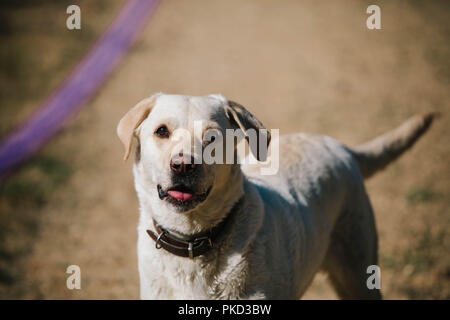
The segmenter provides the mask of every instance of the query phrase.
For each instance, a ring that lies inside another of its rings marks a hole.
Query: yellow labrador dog
[[[201,159],[203,153],[212,143],[232,141],[231,145],[236,149],[237,137],[228,135],[229,129],[240,129],[246,137],[249,130],[258,130],[261,141],[269,143],[270,135],[261,122],[242,106],[219,95],[199,97],[178,95],[168,95],[159,93],[138,103],[121,120],[116,131],[125,148],[125,161],[130,154],[133,138],[138,141],[133,169],[140,206],[140,217],[138,229],[138,258],[141,299],[299,299],[320,269],[326,271],[339,297],[346,299],[381,299],[380,290],[368,288],[368,267],[377,264],[377,234],[373,213],[363,180],[383,168],[410,147],[428,129],[434,115],[415,116],[396,129],[358,147],[350,149],[332,138],[300,133],[279,137],[279,170],[274,174],[262,175],[255,165],[242,166],[235,161],[207,163]],[[230,156],[228,148],[223,155],[213,154],[220,159]],[[185,142],[193,142],[187,148]]]

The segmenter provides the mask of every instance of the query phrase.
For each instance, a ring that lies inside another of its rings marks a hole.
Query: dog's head
[[[157,195],[162,206],[178,213],[188,212],[207,200],[212,192],[219,192],[225,188],[234,188],[228,184],[233,164],[228,163],[230,159],[236,164],[235,150],[239,134],[231,137],[229,129],[239,130],[243,137],[248,137],[247,132],[253,128],[258,134],[256,139],[261,139],[268,145],[270,141],[270,134],[256,118],[242,106],[228,100],[220,95],[212,95],[201,97],[196,97],[177,95],[156,94],[151,97],[143,100],[135,106],[121,119],[117,128],[117,133],[125,148],[124,161],[128,158],[131,150],[133,138],[137,140],[135,163],[135,170],[139,171],[140,185],[150,194]],[[258,156],[259,140],[256,147],[250,148]]]

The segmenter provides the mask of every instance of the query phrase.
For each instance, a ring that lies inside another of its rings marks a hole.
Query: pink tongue
[[[174,190],[170,190],[169,189],[168,194],[174,198],[179,200],[183,200],[185,201],[191,199],[193,195],[189,193],[185,193],[178,191]]]

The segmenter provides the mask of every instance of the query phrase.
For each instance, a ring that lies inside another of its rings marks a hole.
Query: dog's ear
[[[251,151],[258,161],[265,161],[267,157],[267,153],[271,138],[271,134],[269,130],[265,128],[261,121],[252,115],[246,108],[241,105],[237,103],[232,101],[228,101],[228,105],[224,108],[228,117],[234,126],[240,128],[244,132],[246,139],[249,144]],[[256,132],[256,143],[250,143],[249,136],[246,132],[250,129],[254,129]],[[266,143],[265,149],[261,143],[263,143],[262,138]]]
[[[117,127],[117,134],[123,145],[124,145],[125,151],[123,160],[125,161],[128,159],[131,149],[133,137],[135,133],[135,129],[145,120],[155,103],[156,95],[154,95],[141,101],[137,104],[123,116],[119,123]]]

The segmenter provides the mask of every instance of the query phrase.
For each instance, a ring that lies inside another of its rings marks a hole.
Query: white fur
[[[152,134],[159,124],[169,122],[173,128],[183,128],[193,133],[192,122],[200,119],[223,130],[232,126],[224,111],[228,99],[220,95],[197,97],[160,94],[152,110],[136,131],[140,144],[141,153],[133,168],[135,183],[140,205],[140,217],[138,229],[138,256],[142,299],[298,299],[306,290],[318,270],[323,269],[329,273],[332,284],[342,298],[380,298],[380,291],[366,289],[367,267],[377,263],[377,238],[374,217],[359,168],[352,151],[329,137],[301,134],[294,134],[280,137],[280,170],[275,176],[260,176],[257,166],[221,165],[207,166],[205,176],[197,183],[200,191],[212,186],[212,191],[204,202],[188,212],[180,213],[157,195],[156,185],[170,186],[169,158],[176,148],[172,140],[162,141]],[[227,216],[233,206],[242,196],[242,201],[212,251],[205,255],[192,259],[176,256],[162,249],[156,249],[154,241],[148,236],[146,230],[153,229],[152,218],[156,219],[165,229],[184,234],[192,234],[212,228]]]

